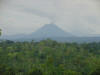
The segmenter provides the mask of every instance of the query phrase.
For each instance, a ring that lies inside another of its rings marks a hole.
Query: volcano
[[[72,37],[74,36],[70,33],[66,32],[60,28],[55,24],[47,24],[45,25],[41,28],[31,34],[30,36],[34,38],[52,38],[65,37]]]
[[[56,38],[54,39],[61,38],[66,38],[75,37],[70,33],[65,31],[59,27],[55,24],[45,24],[44,26],[32,33],[27,35],[28,34],[22,34],[10,36],[5,36],[5,39],[12,40],[25,40],[23,41],[32,40],[39,40],[42,39],[40,40],[45,39],[49,39],[47,38],[52,39]]]
[[[32,33],[27,35],[28,34],[21,34],[17,35],[9,36],[2,37],[2,39],[4,39],[16,41],[32,41],[30,40],[39,41],[44,40],[49,38],[50,39],[60,42],[75,42],[79,43],[90,42],[100,42],[100,37],[95,37],[97,36],[92,37],[94,36],[90,37],[79,37],[75,36],[70,33],[65,31],[59,27],[55,24],[47,24],[45,25],[39,29]]]

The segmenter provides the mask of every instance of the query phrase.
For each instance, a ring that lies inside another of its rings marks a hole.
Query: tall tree
[[[0,28],[0,35],[1,37],[1,32],[2,30]]]

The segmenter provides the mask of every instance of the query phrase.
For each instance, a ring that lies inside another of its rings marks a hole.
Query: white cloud
[[[26,33],[30,33],[34,31],[42,26],[47,23],[52,22],[50,21],[55,21],[56,24],[60,27],[67,31],[71,32],[77,35],[79,35],[83,33],[83,35],[88,34],[100,34],[100,18],[99,1],[91,0],[9,0],[9,2],[6,0],[2,3],[2,8],[0,8],[1,9],[0,16],[1,25],[0,26],[1,27],[4,29],[4,34],[11,34]]]

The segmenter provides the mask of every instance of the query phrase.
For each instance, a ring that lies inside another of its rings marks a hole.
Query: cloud
[[[0,22],[1,20],[0,28],[1,26],[4,30],[4,33],[5,35],[10,34],[10,35],[14,34],[25,33],[30,33],[36,30],[44,25],[44,24],[49,23],[53,21],[54,22],[60,27],[66,31],[72,32],[73,33],[77,35],[98,34],[100,34],[100,11],[99,4],[100,2],[97,0],[9,0],[9,2],[6,0],[3,2],[2,3],[2,7],[0,11]]]

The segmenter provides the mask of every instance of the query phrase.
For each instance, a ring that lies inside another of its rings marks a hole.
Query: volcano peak
[[[47,38],[60,37],[72,37],[73,35],[63,30],[56,25],[57,24],[52,23],[50,24],[46,24],[31,35],[33,35],[33,37],[38,38]]]

